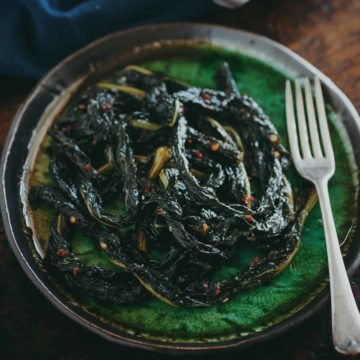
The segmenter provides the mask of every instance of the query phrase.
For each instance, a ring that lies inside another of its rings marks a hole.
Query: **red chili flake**
[[[83,170],[87,171],[91,171],[92,170],[92,166],[88,164],[87,164],[83,166]]]
[[[72,269],[72,272],[75,277],[77,276],[80,271],[80,268],[76,266],[75,265]]]
[[[149,192],[150,190],[150,184],[149,183],[145,183],[143,189],[144,192]]]
[[[258,256],[257,256],[251,261],[250,266],[253,267],[257,266],[259,264],[260,260]]]
[[[69,256],[68,255],[68,253],[66,249],[61,248],[59,249],[58,249],[56,254],[58,255],[56,256],[63,257]]]
[[[78,106],[79,109],[82,110],[86,110],[87,109],[87,105],[84,103],[80,103]]]
[[[195,157],[199,159],[202,159],[204,156],[202,152],[198,150],[196,150],[195,153]]]
[[[252,222],[254,220],[252,215],[248,214],[250,215],[246,215],[244,216],[245,220],[250,221],[248,222]]]
[[[188,144],[192,144],[193,140],[191,138],[187,138],[187,142]]]
[[[215,295],[218,296],[220,294],[221,290],[220,286],[218,285],[216,285],[215,288]]]
[[[212,143],[210,147],[212,151],[217,151],[219,149],[220,145],[219,143]]]
[[[269,139],[271,142],[275,142],[274,143],[279,141],[279,137],[275,134],[274,135],[273,133],[269,135]]]
[[[61,128],[61,131],[66,132],[70,131],[72,129],[72,125],[70,124],[66,125]]]
[[[109,110],[111,108],[111,104],[108,102],[102,102],[101,106],[103,110]]]
[[[201,95],[204,100],[210,100],[211,99],[211,95],[205,92],[201,94]]]
[[[202,225],[202,234],[205,236],[207,232],[207,225],[208,224],[204,223]]]
[[[246,196],[244,199],[244,203],[247,204],[254,202],[256,200],[255,197],[254,197],[250,195],[251,196]]]
[[[275,158],[279,158],[281,155],[279,151],[275,150],[274,152],[273,150],[273,155]]]
[[[71,224],[75,224],[77,222],[77,218],[73,215],[71,216],[70,216],[69,220]]]
[[[159,214],[159,215],[164,213],[164,211],[162,207],[157,207],[155,210],[156,213]]]

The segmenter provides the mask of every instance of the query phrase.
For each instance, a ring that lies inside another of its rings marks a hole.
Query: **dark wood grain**
[[[221,11],[215,16],[207,21],[253,31],[267,36],[291,48],[308,60],[330,77],[349,97],[359,111],[360,107],[360,0],[298,0],[286,1],[254,0],[236,11]],[[0,224],[0,359],[95,359],[126,359],[130,357],[143,357],[147,359],[160,359],[165,357],[113,345],[87,331],[58,312],[40,293],[25,276],[9,247],[2,227]],[[284,360],[327,359],[346,359],[333,350],[331,342],[330,319],[330,309],[328,305],[307,322],[284,335],[255,347],[222,355],[224,359]],[[0,146],[2,146],[13,116],[19,106],[34,85],[31,81],[2,78],[0,82]],[[352,280],[353,289],[358,302],[360,304],[360,271],[358,270]],[[206,356],[207,359],[216,359],[220,356]]]

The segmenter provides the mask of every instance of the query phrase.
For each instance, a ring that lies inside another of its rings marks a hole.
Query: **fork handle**
[[[325,232],[327,250],[329,273],[331,296],[332,322],[332,332],[334,345],[337,351],[341,353],[351,355],[360,354],[360,315],[351,288],[344,264],[339,244],[334,221],[332,213],[328,190],[328,180],[326,179],[315,183],[320,203]]]

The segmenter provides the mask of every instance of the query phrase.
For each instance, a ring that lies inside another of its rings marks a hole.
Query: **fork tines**
[[[313,97],[309,78],[304,78],[304,91],[306,108],[304,106],[303,93],[299,79],[295,79],[295,89],[296,117],[295,115],[293,98],[290,81],[286,80],[286,113],[289,139],[292,156],[295,162],[300,160],[313,159],[319,159],[324,158],[333,159],[333,153],[326,115],[324,102],[319,78],[314,79],[314,89],[316,108],[315,112]]]

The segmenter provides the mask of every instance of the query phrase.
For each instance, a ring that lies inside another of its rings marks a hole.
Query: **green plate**
[[[202,338],[211,341],[257,332],[284,319],[308,302],[323,289],[327,282],[327,261],[322,220],[318,204],[309,216],[301,238],[301,247],[290,267],[269,284],[234,296],[226,303],[203,309],[185,309],[172,307],[156,299],[149,301],[142,305],[130,306],[102,305],[90,299],[81,298],[81,304],[89,311],[99,315],[113,323],[149,338],[169,338],[173,341],[197,341]],[[287,144],[284,99],[284,84],[289,75],[278,70],[275,66],[245,55],[205,45],[199,45],[193,49],[193,56],[176,56],[163,59],[159,58],[138,64],[150,70],[159,72],[196,86],[213,88],[215,71],[224,60],[229,63],[241,93],[246,93],[255,99],[270,117],[282,136],[284,143]],[[347,155],[346,146],[336,128],[337,118],[329,105],[328,111],[337,167],[335,175],[330,184],[330,193],[333,211],[336,215],[336,223],[339,239],[344,240],[351,225],[351,221],[354,210],[355,188],[350,174],[352,169]],[[85,237],[77,237],[74,241],[74,250],[86,263],[114,267],[109,260]],[[253,249],[245,249],[221,271],[224,277],[236,273],[238,268],[250,263],[256,254]],[[30,181],[34,184],[48,182],[48,156],[41,151],[36,162],[34,176]],[[41,224],[45,235],[39,239],[46,247],[48,223],[42,224],[40,219],[51,219],[54,214],[40,210],[35,213],[35,224]],[[296,191],[300,192],[308,185],[292,169],[288,174]]]
[[[114,71],[129,63],[134,63],[201,87],[214,87],[213,77],[218,65],[225,61],[229,63],[241,93],[246,93],[255,99],[269,116],[282,136],[282,140],[287,146],[284,100],[285,80],[303,74],[308,76],[317,75],[326,85],[329,102],[327,109],[336,161],[336,173],[330,184],[330,195],[338,233],[344,255],[351,247],[353,236],[351,229],[357,210],[356,160],[353,154],[353,146],[347,128],[338,114],[341,107],[347,108],[351,118],[353,109],[336,86],[334,93],[329,90],[333,84],[313,67],[284,48],[266,39],[251,34],[205,25],[165,25],[138,29],[131,32],[115,34],[91,45],[68,59],[45,78],[44,82],[53,81],[51,90],[55,95],[44,110],[33,137],[30,142],[30,151],[26,161],[20,185],[25,222],[33,231],[31,242],[34,265],[28,258],[25,265],[34,270],[36,280],[30,276],[43,292],[54,302],[57,307],[88,328],[113,341],[157,350],[182,351],[214,350],[250,344],[285,330],[308,316],[324,301],[328,282],[326,249],[320,210],[317,204],[307,219],[301,239],[301,246],[289,268],[267,285],[238,294],[225,303],[204,309],[192,309],[176,308],[154,299],[140,305],[123,306],[105,305],[70,292],[61,284],[56,283],[41,265],[42,252],[46,251],[49,223],[55,214],[47,208],[31,212],[28,206],[26,196],[29,185],[49,182],[47,148],[50,142],[45,134],[52,121],[60,116],[68,104],[87,85],[102,78],[109,78]],[[74,250],[86,263],[112,267],[111,262],[87,239],[78,235],[74,241]],[[222,269],[221,276],[228,276],[252,260],[255,255],[254,250],[250,248],[238,255]],[[301,192],[308,185],[291,168],[288,175],[297,192]],[[54,83],[66,83],[62,91],[56,93]],[[356,254],[349,250],[351,263],[354,267]],[[80,74],[80,64],[85,66],[87,59],[89,67]],[[62,69],[65,74],[65,80],[60,76]],[[103,61],[106,53],[110,56]]]

